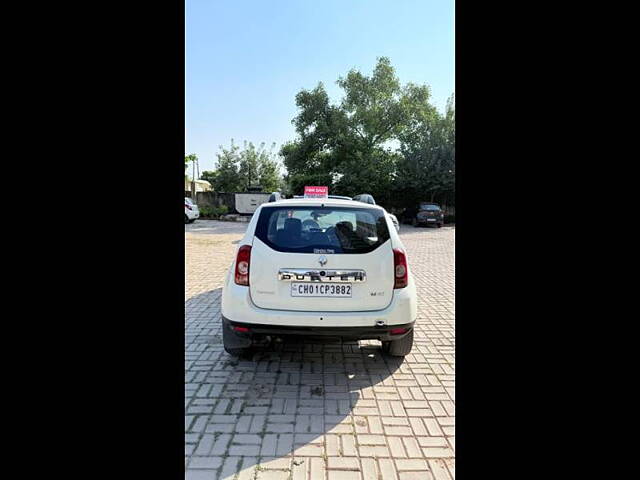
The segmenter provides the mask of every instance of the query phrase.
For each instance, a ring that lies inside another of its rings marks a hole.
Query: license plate
[[[430,221],[436,221],[436,219],[435,219],[430,218],[426,220],[428,221],[432,222]]]
[[[291,283],[291,297],[314,297],[347,298],[352,296],[352,285],[345,283]]]

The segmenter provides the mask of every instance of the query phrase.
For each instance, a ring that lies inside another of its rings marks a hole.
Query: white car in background
[[[185,212],[184,217],[185,223],[193,223],[200,216],[198,206],[192,202],[192,201],[189,197],[185,197]]]
[[[403,244],[387,212],[380,206],[328,197],[324,198],[300,198],[264,203],[256,210],[239,245],[223,286],[221,307],[224,349],[231,355],[242,356],[253,346],[268,343],[274,338],[291,336],[306,337],[325,336],[353,340],[375,339],[381,341],[383,351],[392,356],[405,356],[411,352],[417,309],[416,288]]]

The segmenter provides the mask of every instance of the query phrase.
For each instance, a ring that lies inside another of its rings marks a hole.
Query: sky
[[[430,85],[433,104],[443,112],[448,97],[455,91],[454,52],[454,0],[186,0],[185,90],[185,154],[195,153],[199,159],[200,171],[213,170],[219,146],[229,147],[232,138],[239,146],[246,140],[255,144],[276,142],[276,151],[284,142],[296,139],[292,120],[296,115],[295,95],[302,89],[311,89],[322,81],[333,103],[339,103],[343,93],[335,81],[353,68],[371,76],[377,57],[388,56],[402,85],[409,82]]]

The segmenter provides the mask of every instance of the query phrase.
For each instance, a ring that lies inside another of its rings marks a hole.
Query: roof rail
[[[362,194],[356,195],[353,199],[353,200],[365,203],[376,205],[375,199],[374,199],[372,195],[368,194],[364,193],[366,194]]]

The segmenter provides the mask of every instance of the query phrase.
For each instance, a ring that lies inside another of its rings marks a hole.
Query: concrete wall
[[[260,204],[268,202],[270,194],[268,193],[235,193],[235,209],[241,214],[253,214]]]
[[[244,192],[232,193],[210,192],[196,192],[196,196],[195,203],[200,206],[205,205],[215,207],[226,205],[228,209],[228,213],[232,213],[249,215],[253,213],[258,206],[268,200],[270,193],[260,192],[262,193],[250,193]],[[185,196],[191,197],[190,192],[185,192]]]

